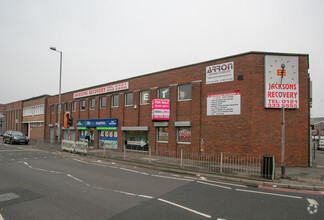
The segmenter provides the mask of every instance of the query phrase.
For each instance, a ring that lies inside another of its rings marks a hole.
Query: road
[[[242,219],[323,219],[324,213],[324,195],[319,195],[307,193],[287,192],[247,186],[239,184],[207,179],[202,176],[188,176],[131,166],[120,163],[111,162],[63,152],[49,152],[23,145],[10,145],[0,142],[0,220],[31,219],[108,219],[112,220],[123,219]]]

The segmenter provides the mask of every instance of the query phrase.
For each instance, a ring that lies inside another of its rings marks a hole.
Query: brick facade
[[[250,52],[247,53],[186,66],[158,72],[127,79],[122,81],[113,82],[62,94],[62,102],[61,122],[63,126],[64,104],[68,103],[68,108],[74,120],[71,131],[75,133],[75,140],[79,140],[79,133],[77,129],[77,119],[118,118],[118,150],[122,151],[124,146],[126,129],[148,129],[148,142],[153,152],[159,148],[163,148],[200,150],[202,140],[205,150],[210,151],[265,155],[274,155],[276,159],[276,164],[280,164],[281,154],[281,109],[265,109],[265,55],[288,56],[298,56],[299,62],[299,109],[286,109],[285,114],[286,131],[285,140],[286,147],[285,160],[287,165],[298,166],[309,166],[310,118],[310,81],[308,73],[308,55],[294,54],[278,54],[270,53]],[[235,90],[239,90],[241,95],[240,115],[207,116],[207,94]],[[152,120],[152,100],[158,98],[158,89],[165,87],[169,88],[170,110],[170,118],[167,122],[168,134],[168,142],[157,142],[157,128]],[[211,84],[206,84],[206,67],[234,61],[234,81]],[[58,116],[58,95],[48,97],[45,112],[45,138],[50,139],[50,129],[56,135]],[[130,87],[126,90],[73,99],[74,93],[105,86],[119,84],[127,81]],[[189,125],[191,130],[191,143],[177,143],[177,128],[176,123],[184,123]],[[178,93],[179,85],[191,84],[191,100],[178,101]],[[150,91],[150,102],[147,106],[140,103],[140,97],[141,91]],[[125,107],[125,94],[133,92],[133,105]],[[112,107],[112,95],[119,95],[119,107]],[[95,130],[94,135],[94,144],[97,148],[99,144],[99,132]],[[106,108],[100,108],[100,100],[103,96],[106,100]],[[90,99],[95,99],[95,109],[89,109]],[[80,110],[80,103],[85,100],[85,110]],[[72,102],[76,102],[76,111],[72,111]]]

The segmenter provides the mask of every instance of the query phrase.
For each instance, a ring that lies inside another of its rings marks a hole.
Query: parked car
[[[6,143],[14,144],[17,143],[23,143],[27,145],[29,142],[29,138],[21,132],[19,131],[13,131],[9,130],[11,131],[6,131],[4,135],[3,136],[3,142]]]

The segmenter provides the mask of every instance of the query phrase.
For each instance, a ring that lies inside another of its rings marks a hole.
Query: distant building
[[[5,132],[6,131],[5,128],[6,121],[5,118],[5,114],[4,116],[1,112],[0,115],[0,136],[2,136]]]

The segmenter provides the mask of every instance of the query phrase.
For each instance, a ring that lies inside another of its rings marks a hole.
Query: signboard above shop
[[[116,130],[116,129],[118,126],[118,119],[114,118],[112,119],[95,119],[81,120],[77,120],[77,128],[78,130],[86,128],[91,128],[89,127],[97,128],[97,130]]]
[[[101,94],[113,92],[124,90],[127,90],[129,87],[129,83],[127,82],[123,82],[125,83],[122,83],[111,85],[106,86],[98,88],[86,90],[79,92],[74,93],[73,96],[74,99],[79,98],[81,98],[89,96]]]

